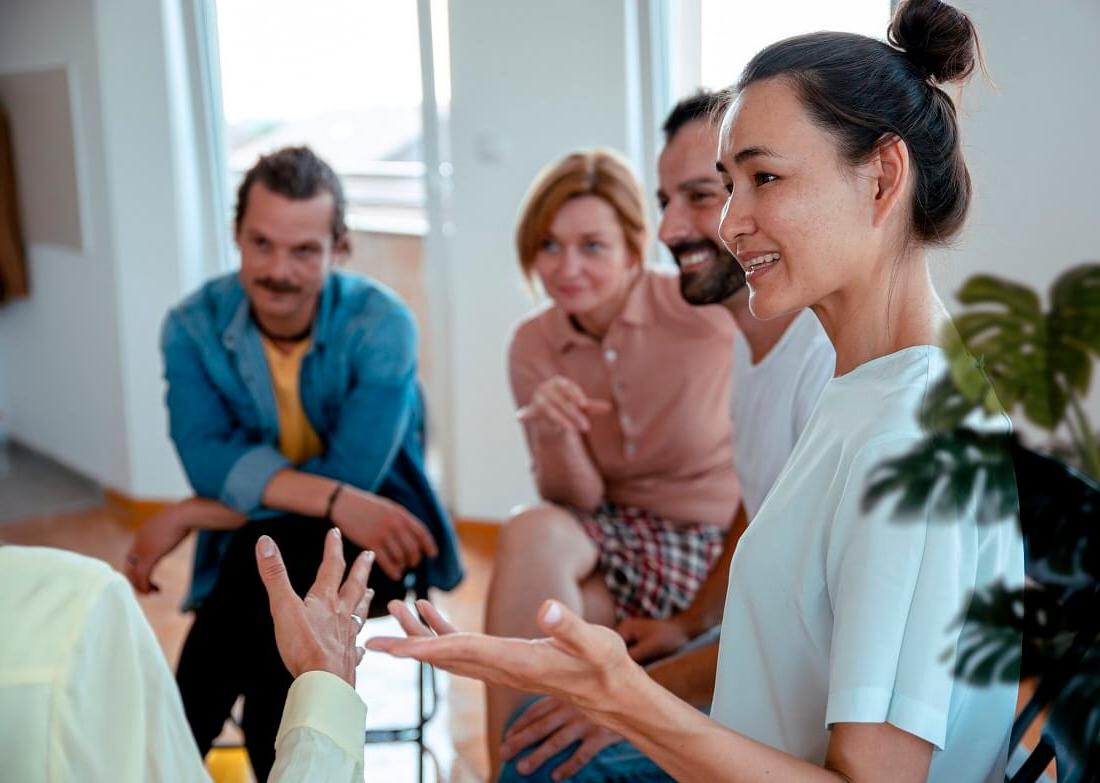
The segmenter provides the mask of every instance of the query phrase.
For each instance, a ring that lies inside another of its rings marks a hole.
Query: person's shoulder
[[[245,295],[238,276],[234,271],[219,276],[205,282],[170,309],[165,319],[165,328],[175,326],[184,327],[194,332],[205,330],[219,330],[225,327],[235,313]]]
[[[679,277],[675,270],[650,266],[643,269],[641,276],[637,284],[643,289],[642,293],[646,298],[661,313],[669,312],[679,314],[684,314],[689,312],[694,308],[684,300],[680,292]]]
[[[23,608],[35,614],[28,621],[33,623],[40,633],[47,633],[56,626],[70,629],[79,624],[104,593],[121,584],[125,586],[125,578],[103,561],[75,553],[54,548],[0,545],[0,583],[5,604],[10,602],[12,608]]]
[[[509,352],[514,353],[518,351],[524,352],[547,345],[550,341],[555,321],[561,317],[561,313],[553,301],[547,301],[538,305],[535,309],[523,316],[512,331],[509,341]]]
[[[365,276],[334,270],[326,283],[330,318],[330,327],[336,335],[345,335],[351,338],[365,338],[370,342],[391,340],[399,337],[405,340],[415,340],[416,326],[414,315],[409,307],[394,290],[380,282]]]
[[[102,583],[119,576],[106,562],[70,551],[49,547],[2,545],[0,549],[0,562],[4,567],[0,571],[6,574],[17,570],[25,574],[35,574],[58,575],[64,578],[64,582],[77,590],[89,584]]]
[[[358,310],[396,311],[409,312],[408,306],[394,290],[381,282],[366,276],[341,270],[332,270],[326,284],[330,289],[336,303],[341,307],[346,307],[353,311]]]
[[[884,439],[920,439],[924,437],[919,418],[919,413],[931,387],[942,378],[946,370],[940,350],[932,346],[914,346],[872,360],[829,382],[819,401],[819,419],[827,419],[835,430],[845,433],[844,439],[854,446]]]

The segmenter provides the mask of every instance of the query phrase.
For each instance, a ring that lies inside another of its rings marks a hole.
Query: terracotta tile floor
[[[442,696],[440,712],[429,726],[428,745],[441,766],[439,780],[460,783],[484,780],[487,768],[484,744],[483,685],[473,681],[436,674]],[[119,569],[132,536],[118,512],[105,507],[88,511],[39,517],[0,525],[0,537],[5,543],[57,547],[100,558]],[[358,688],[368,706],[368,728],[410,723],[415,710],[415,664],[368,652],[358,672]],[[173,669],[191,618],[178,612],[186,585],[193,545],[190,538],[162,563],[155,575],[162,592],[139,599]],[[493,536],[475,528],[461,537],[468,577],[459,588],[448,594],[440,593],[435,600],[456,625],[465,629],[480,629],[491,560]],[[416,750],[410,745],[370,745],[365,748],[366,780],[396,782],[416,780]],[[365,634],[398,633],[396,623],[388,619],[368,621]],[[430,763],[426,764],[426,782],[437,780]],[[228,731],[223,737],[232,743],[233,738]]]

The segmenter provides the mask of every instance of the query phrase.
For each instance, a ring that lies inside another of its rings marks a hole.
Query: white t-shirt
[[[748,519],[753,519],[781,471],[806,425],[822,391],[835,370],[835,352],[817,317],[808,308],[792,322],[772,350],[757,364],[752,363],[751,349],[740,331],[735,338],[732,376],[731,409],[735,463],[742,486],[743,501]]]
[[[930,385],[946,371],[946,360],[940,348],[918,346],[870,361],[828,384],[790,459],[734,554],[723,621],[713,717],[732,729],[813,763],[823,763],[829,737],[828,726],[837,722],[888,722],[935,745],[929,782],[1003,781],[1007,743],[1016,703],[1017,685],[972,686],[951,676],[960,629],[955,623],[973,590],[1003,580],[1010,589],[1024,584],[1023,544],[1015,518],[977,526],[972,502],[949,518],[895,517],[893,495],[866,512],[861,505],[869,474],[885,460],[902,454],[924,439],[915,415]],[[989,425],[1009,427],[1003,415]]]

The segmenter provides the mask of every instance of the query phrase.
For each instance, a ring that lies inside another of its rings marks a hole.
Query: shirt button
[[[609,362],[615,362],[617,359],[617,352],[613,349],[607,349],[605,352],[605,359]]]
[[[632,421],[630,415],[624,414],[621,418],[621,423],[623,428],[626,429],[630,427]]]
[[[616,381],[613,385],[613,391],[618,394],[622,394],[625,390],[625,384],[620,381]]]
[[[628,458],[634,456],[636,449],[634,443],[628,441],[625,445],[624,450],[625,454]]]

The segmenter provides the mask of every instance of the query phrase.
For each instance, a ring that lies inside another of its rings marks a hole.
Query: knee
[[[514,557],[519,553],[547,553],[552,552],[556,555],[563,555],[585,538],[585,534],[571,512],[558,506],[544,503],[522,509],[508,520],[501,531],[497,551],[503,556]]]

